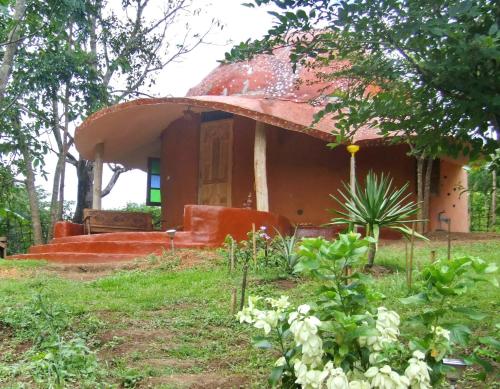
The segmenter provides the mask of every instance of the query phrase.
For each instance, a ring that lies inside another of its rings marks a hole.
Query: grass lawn
[[[228,274],[227,267],[212,253],[197,251],[189,254],[197,256],[209,256],[210,260],[188,269],[182,267],[182,262],[170,256],[158,259],[152,257],[123,269],[108,269],[102,272],[75,267],[70,271],[60,269],[44,262],[30,261],[0,261],[0,388],[47,387],[46,376],[41,369],[27,370],[22,367],[41,357],[33,354],[32,347],[48,328],[37,332],[30,327],[39,323],[38,319],[22,322],[23,318],[14,312],[23,312],[36,318],[46,309],[50,312],[48,323],[67,320],[58,329],[65,339],[77,333],[98,356],[98,365],[93,365],[101,387],[176,388],[189,387],[200,388],[265,387],[270,367],[276,357],[272,353],[255,349],[251,344],[251,337],[259,332],[236,321],[230,311],[231,290],[240,283],[241,273]],[[384,305],[398,311],[403,316],[413,314],[397,300],[407,295],[404,267],[404,247],[400,243],[381,247],[375,262],[389,269],[391,273],[378,276],[375,285],[388,297]],[[289,294],[294,302],[307,302],[316,286],[313,281],[306,279],[284,279],[277,269],[266,269],[250,275],[249,294],[271,295]],[[475,337],[489,333],[494,336],[498,329],[499,290],[485,283],[463,298],[463,305],[476,307],[488,315],[484,320],[469,323],[474,330]],[[500,240],[453,243],[453,255],[470,254],[499,264]],[[416,277],[420,267],[430,260],[430,249],[436,249],[439,257],[447,254],[445,244],[441,242],[418,244],[415,254]],[[492,378],[486,386],[473,380],[471,369],[463,383],[463,388],[500,387]],[[80,381],[62,387],[97,387]],[[7,326],[5,317],[16,319],[17,327]],[[32,303],[34,296],[43,295],[42,305]]]

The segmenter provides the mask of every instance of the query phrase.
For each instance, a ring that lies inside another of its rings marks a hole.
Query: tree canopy
[[[384,134],[394,127],[401,127],[401,120],[419,117],[426,120],[422,125],[412,126],[422,144],[443,148],[455,155],[459,151],[476,154],[480,149],[495,149],[498,144],[491,131],[499,133],[500,107],[500,3],[486,0],[383,0],[379,1],[361,0],[331,2],[326,0],[254,0],[257,5],[272,3],[281,10],[272,14],[276,17],[275,25],[262,40],[246,42],[234,47],[226,56],[227,61],[243,60],[258,52],[270,52],[275,47],[289,44],[293,48],[291,58],[297,66],[309,66],[312,58],[322,65],[338,60],[349,60],[352,66],[328,77],[350,77],[358,81],[357,91],[339,91],[331,98],[334,104],[326,106],[326,112],[350,112],[352,117],[348,120],[351,130],[375,118],[384,123],[380,128]],[[381,88],[382,93],[367,97],[364,86],[376,84]],[[361,115],[359,109],[364,103],[364,110]],[[449,142],[450,137],[456,138],[457,142]]]

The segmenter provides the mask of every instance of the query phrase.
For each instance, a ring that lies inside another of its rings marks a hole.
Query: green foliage
[[[189,269],[181,268],[174,272],[161,270],[154,265],[150,269],[147,263],[122,265],[124,270],[112,273],[82,273],[85,282],[66,278],[67,272],[60,272],[40,261],[0,261],[0,311],[8,307],[22,307],[30,300],[34,290],[43,284],[45,297],[54,305],[66,307],[72,317],[71,332],[96,334],[86,342],[91,349],[99,352],[100,365],[106,371],[102,380],[120,385],[123,377],[152,376],[151,381],[146,377],[138,386],[146,386],[151,382],[168,381],[186,374],[200,384],[213,381],[215,376],[220,377],[220,387],[234,375],[238,375],[234,382],[244,380],[246,386],[258,388],[268,387],[267,379],[277,356],[275,352],[256,352],[249,340],[252,336],[263,334],[260,330],[236,323],[230,309],[230,289],[241,282],[241,272],[228,273],[226,262],[210,260],[207,265]],[[454,348],[453,356],[469,355],[477,348],[479,357],[495,364],[495,347],[480,343],[482,337],[498,338],[498,314],[499,289],[489,284],[481,281],[456,300],[464,307],[470,306],[487,315],[482,321],[469,320],[462,313],[450,311],[442,321],[464,323],[471,329],[471,344],[465,348],[459,346]],[[403,336],[422,337],[421,327],[405,322],[425,307],[431,309],[432,305],[401,304],[400,298],[408,297],[404,269],[405,244],[380,245],[377,255],[377,264],[390,271],[376,278],[371,285],[374,291],[385,295],[384,305],[391,310],[397,310],[401,316]],[[294,306],[316,301],[315,293],[322,282],[316,278],[304,276],[283,282],[280,268],[269,267],[249,275],[248,294],[278,297],[285,292]],[[499,265],[500,240],[452,241],[452,255],[457,258],[469,254]],[[24,356],[23,342],[19,343],[10,329],[0,324],[0,365],[12,366]],[[437,258],[446,257],[446,242],[432,240],[415,246],[414,266],[422,270],[429,262],[429,250],[436,250]],[[459,385],[472,388],[495,388],[496,378],[493,374],[486,383],[480,382],[476,376],[479,371],[476,367],[468,367]],[[0,379],[0,387],[15,388],[32,383],[19,377]],[[207,255],[212,259],[213,253],[192,250],[200,259]],[[92,317],[98,317],[101,324],[88,324]],[[156,360],[171,365],[158,367]],[[180,257],[188,254],[178,250]],[[415,289],[413,293],[418,294],[421,290]]]
[[[404,331],[399,331],[400,319],[398,313],[376,305],[386,297],[377,291],[370,277],[358,271],[373,239],[360,239],[360,234],[340,234],[338,240],[329,242],[323,239],[304,239],[301,248],[302,259],[296,267],[296,271],[312,275],[319,280],[320,288],[315,292],[313,305],[300,305],[297,310],[291,309],[286,296],[276,299],[250,297],[248,306],[238,314],[239,321],[254,324],[255,328],[264,329],[265,335],[254,339],[254,346],[265,349],[276,347],[281,356],[276,363],[269,380],[272,385],[291,388],[299,384],[320,385],[337,376],[339,387],[348,388],[347,381],[371,381],[371,387],[378,387],[373,377],[377,375],[377,380],[395,380],[394,387],[412,387],[420,381],[422,388],[434,387],[442,383],[449,369],[441,363],[444,357],[453,355],[455,347],[468,347],[471,331],[459,315],[471,320],[483,320],[486,315],[472,307],[464,306],[463,299],[481,282],[488,282],[498,288],[497,280],[490,276],[498,271],[496,265],[471,257],[461,257],[450,260],[439,260],[423,268],[417,288],[417,294],[401,299],[400,303],[412,306],[414,314],[402,324]],[[489,363],[475,353],[464,358],[469,363],[478,363],[488,372],[493,371]],[[492,337],[484,337],[480,344],[498,349],[498,341]],[[383,369],[393,372],[390,379],[383,376]],[[262,301],[266,301],[267,309],[262,309]],[[484,348],[480,348],[483,354],[489,352]],[[450,312],[459,314],[450,318]],[[408,328],[417,329],[413,333]]]
[[[289,236],[285,236],[281,234],[277,229],[276,231],[276,235],[271,245],[272,249],[280,259],[283,267],[290,275],[295,271],[295,267],[298,263],[301,257],[301,256],[297,251],[297,240],[296,229],[293,235]]]
[[[300,258],[300,254],[297,251],[297,247],[298,241],[295,233],[291,236],[282,235],[277,229],[274,238],[268,235],[266,227],[263,226],[255,231],[255,235],[251,230],[248,234],[248,239],[238,243],[230,234],[225,238],[223,254],[226,261],[230,262],[230,251],[234,249],[235,265],[242,264],[247,264],[256,270],[263,268],[277,268],[281,269],[288,275],[293,274],[295,266]],[[254,241],[255,246],[256,262],[253,261],[254,253]]]
[[[341,210],[334,210],[341,217],[333,218],[331,224],[346,224],[353,226],[364,227],[366,235],[372,237],[378,242],[381,228],[387,228],[401,233],[407,238],[413,235],[424,240],[425,238],[408,227],[405,223],[414,222],[410,219],[418,212],[418,206],[413,202],[408,200],[411,194],[405,193],[408,187],[408,183],[399,189],[393,188],[392,179],[382,173],[380,177],[370,170],[366,178],[364,187],[357,183],[354,188],[344,184],[345,191],[339,190],[340,198],[332,195],[333,199],[337,202]],[[373,265],[375,244],[372,249],[373,255],[369,259],[369,265]]]
[[[420,293],[401,299],[402,303],[424,308],[419,313],[411,318],[412,324],[428,328],[442,326],[450,331],[452,341],[463,347],[467,346],[470,342],[471,329],[462,321],[458,321],[457,315],[450,322],[449,313],[453,312],[469,320],[480,321],[484,319],[486,314],[476,309],[476,303],[470,306],[464,305],[461,298],[471,293],[472,289],[479,283],[483,282],[488,283],[494,288],[498,288],[498,281],[494,275],[498,270],[496,264],[487,262],[477,257],[464,256],[448,260],[442,259],[425,267],[421,273],[418,288]],[[440,368],[438,364],[444,356],[450,352],[449,345],[437,342],[435,338],[430,334],[425,337],[416,338],[411,341],[416,347],[430,349],[430,355],[433,359],[432,364],[433,369]],[[492,370],[491,365],[475,353],[465,357],[467,361],[480,363],[488,373]],[[486,344],[494,345],[498,342],[492,338],[484,339]]]
[[[306,65],[314,58],[326,80],[350,80],[355,92],[340,96],[334,93],[331,97],[335,101],[326,109],[337,114],[339,135],[350,137],[364,124],[383,121],[382,133],[394,135],[400,129],[409,136],[413,126],[415,139],[421,147],[444,151],[455,155],[460,151],[474,155],[481,151],[497,149],[499,143],[489,134],[490,123],[498,133],[500,116],[499,79],[500,30],[498,23],[498,7],[494,1],[442,0],[430,2],[419,0],[403,1],[391,0],[374,1],[364,0],[333,2],[308,0],[255,0],[256,5],[273,4],[281,10],[273,13],[277,21],[262,40],[240,44],[225,56],[227,61],[244,59],[260,51],[268,51],[274,47],[288,45],[292,47],[291,61],[298,65]],[[351,64],[351,68],[331,71],[326,66],[336,60],[348,60]],[[383,93],[374,97],[366,93],[368,86],[379,85]]]
[[[472,231],[494,231],[498,230],[498,223],[500,222],[499,191],[500,180],[498,178],[500,171],[498,164],[498,149],[497,153],[490,156],[490,161],[482,160],[471,164],[468,168],[468,186],[470,210],[470,227]],[[496,180],[497,190],[496,194],[497,198],[496,220],[496,226],[491,225],[490,215],[491,211],[493,190],[493,184],[492,175],[496,171]]]
[[[84,337],[70,332],[71,316],[65,307],[48,302],[43,295],[37,294],[29,303],[22,306],[7,307],[0,315],[0,324],[12,329],[19,340],[28,341],[33,345],[25,353],[22,360],[10,366],[0,366],[0,377],[22,377],[29,374],[36,383],[48,388],[61,389],[78,383],[83,387],[103,387],[104,385],[100,380],[100,371],[96,356],[89,348]]]
[[[128,202],[125,206],[121,208],[117,208],[117,210],[135,212],[143,212],[151,214],[152,218],[153,224],[157,229],[161,229],[162,214],[161,213],[161,207],[157,206],[148,206],[144,204],[140,204],[131,202]]]

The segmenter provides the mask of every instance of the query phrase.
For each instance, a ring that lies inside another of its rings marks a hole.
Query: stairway
[[[49,244],[31,246],[27,254],[12,255],[7,259],[43,259],[51,262],[72,263],[103,263],[127,261],[153,254],[160,255],[165,250],[171,250],[171,240],[165,232],[122,232],[118,233],[107,233],[92,235],[79,235],[53,239]],[[202,248],[208,245],[192,241],[190,231],[176,233],[174,243],[175,248]]]

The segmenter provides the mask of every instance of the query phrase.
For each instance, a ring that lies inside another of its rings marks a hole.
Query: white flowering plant
[[[374,290],[371,278],[355,270],[363,265],[369,245],[373,243],[370,238],[361,239],[359,233],[340,234],[338,239],[332,242],[321,239],[304,239],[300,248],[301,259],[295,268],[297,272],[310,274],[323,281],[314,302],[294,307],[286,295],[276,299],[251,296],[246,307],[237,316],[240,322],[250,324],[263,331],[263,335],[254,339],[255,345],[261,348],[276,348],[280,355],[276,362],[269,379],[270,385],[290,388],[365,389],[369,388],[396,389],[402,388],[425,389],[430,388],[443,379],[446,370],[442,368],[441,358],[452,353],[453,339],[453,330],[444,328],[434,316],[434,322],[421,321],[422,327],[418,338],[405,336],[400,333],[401,321],[399,314],[379,304],[384,296]],[[423,271],[423,279],[431,289],[429,272]],[[409,298],[406,303],[419,298]]]
[[[479,258],[464,256],[457,258],[439,260],[427,266],[423,269],[416,287],[421,292],[401,300],[402,304],[411,305],[416,314],[408,319],[414,327],[424,330],[426,335],[411,340],[411,347],[429,350],[429,364],[432,369],[431,375],[436,380],[446,372],[447,368],[441,363],[443,358],[452,352],[452,343],[464,347],[469,344],[471,331],[464,321],[459,323],[447,320],[447,313],[452,312],[463,315],[466,319],[480,321],[487,316],[473,307],[463,305],[461,297],[479,282],[489,282],[493,288],[499,286],[496,278],[489,275],[498,271],[496,264],[487,262]],[[480,376],[492,370],[492,366],[486,361],[474,353],[463,357],[469,364],[477,363],[483,367],[485,371],[480,373]]]

